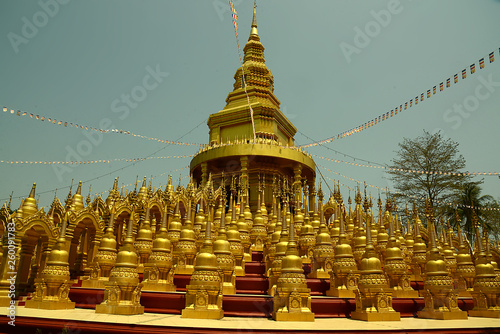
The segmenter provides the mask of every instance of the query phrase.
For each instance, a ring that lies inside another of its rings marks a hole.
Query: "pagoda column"
[[[295,199],[296,207],[296,208],[300,210],[300,208],[298,205],[301,199],[300,196],[301,196],[301,192],[302,180],[301,181],[302,175],[302,165],[300,164],[296,164],[294,168],[294,178],[293,191]]]
[[[205,185],[208,180],[208,174],[207,172],[208,168],[208,164],[207,162],[203,162],[201,165],[202,176],[201,177],[201,184],[204,185]]]

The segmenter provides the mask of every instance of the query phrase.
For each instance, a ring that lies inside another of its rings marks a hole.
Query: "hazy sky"
[[[467,171],[500,172],[500,159],[498,154],[500,87],[500,1],[487,0],[391,1],[295,1],[261,0],[258,5],[258,30],[265,49],[266,64],[275,77],[275,94],[281,102],[281,109],[297,127],[296,144],[310,143],[304,135],[319,141],[371,120],[437,85],[437,94],[381,124],[345,139],[327,145],[330,149],[379,164],[390,163],[401,140],[441,129],[444,135],[460,143],[459,149],[467,161]],[[0,106],[92,127],[112,127],[151,137],[197,143],[208,143],[207,116],[222,109],[234,82],[233,76],[239,64],[236,42],[227,1],[109,0],[48,0],[34,1],[2,0],[0,6]],[[62,161],[162,157],[194,154],[194,146],[174,146],[120,134],[98,134],[69,127],[59,126],[0,112],[0,161]],[[60,200],[65,198],[72,179],[84,181],[83,196],[87,196],[89,184],[93,193],[109,190],[118,175],[120,186],[133,184],[137,176],[154,176],[154,186],[165,185],[169,173],[177,180],[188,175],[189,158],[149,160],[132,164],[124,161],[54,168],[48,165],[12,165],[0,162],[0,204],[14,191],[13,207],[18,207],[21,197],[27,196],[32,183],[36,181],[41,206],[50,206],[56,187]],[[382,188],[390,186],[382,169],[364,168],[315,158],[317,164],[348,177]],[[240,44],[242,49],[249,35],[253,1],[234,1],[239,17]],[[500,178],[487,175],[484,179],[484,192],[500,198]],[[318,156],[354,162],[349,158],[320,146],[309,150]],[[353,188],[356,182],[319,167],[324,176]],[[452,79],[451,87],[439,93],[439,82]],[[493,51],[496,61],[490,65],[487,55]],[[475,62],[477,72],[471,76],[469,66]],[[459,73],[459,84],[452,83],[454,73]],[[479,70],[479,60],[483,56],[486,67]],[[467,80],[461,80],[461,71],[467,68]],[[347,197],[349,191],[343,186],[341,192]],[[375,196],[378,190],[367,188]]]

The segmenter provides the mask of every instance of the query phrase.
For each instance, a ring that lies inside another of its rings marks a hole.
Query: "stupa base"
[[[412,281],[423,281],[423,279],[422,275],[418,274],[410,274],[409,276],[409,280]]]
[[[395,298],[419,298],[419,292],[415,290],[393,290],[392,293],[392,297]]]
[[[181,316],[182,318],[203,319],[213,319],[218,320],[223,318],[224,316],[224,311],[221,309],[212,309],[200,310],[196,310],[193,308],[186,308],[182,310],[182,314]]]
[[[500,310],[470,310],[469,312],[469,316],[472,317],[479,317],[496,318],[500,318]]]
[[[252,244],[251,249],[252,252],[259,252],[263,251],[264,245],[262,244]]]
[[[109,278],[108,277],[104,277],[106,278],[94,279],[82,280],[82,288],[90,288],[103,289],[105,288],[105,284],[109,281]]]
[[[336,288],[331,288],[331,289],[326,291],[326,295],[331,297],[346,298],[355,298],[355,294],[353,290],[342,289]]]
[[[240,266],[236,266],[234,272],[235,270],[235,275],[239,277],[244,277],[245,275],[245,271],[244,267]]]
[[[176,290],[176,286],[172,284],[160,283],[147,282],[143,282],[143,286],[141,290],[142,291],[149,291],[168,292],[175,292]]]
[[[252,255],[249,253],[244,253],[244,261],[247,262],[251,262],[252,260]]]
[[[230,284],[223,284],[222,290],[222,294],[225,295],[235,295],[236,293],[236,287],[234,285]]]
[[[44,309],[49,310],[70,309],[74,309],[75,307],[75,302],[68,301],[46,300],[36,300],[30,299],[32,300],[27,300],[25,303],[25,307],[27,308]]]
[[[322,270],[318,270],[316,271],[310,271],[312,272],[307,275],[308,278],[325,279],[330,279],[330,274]]]
[[[362,312],[354,311],[352,312],[351,313],[351,319],[357,320],[368,321],[400,321],[400,313],[398,312],[393,311],[389,312]]]
[[[458,297],[461,298],[472,298],[472,295],[470,291],[468,290],[459,290],[458,293]]]
[[[192,265],[183,265],[181,266],[177,266],[175,270],[175,274],[182,275],[192,275],[194,271],[194,266]]]
[[[273,319],[277,321],[298,321],[311,322],[315,321],[315,314],[311,312],[278,312],[273,314]]]
[[[118,305],[98,304],[95,309],[96,313],[110,314],[123,315],[131,315],[144,314],[144,306],[138,305]]]
[[[467,315],[467,311],[427,311],[423,310],[417,312],[417,317],[420,318],[434,319],[441,320],[457,320],[464,319],[464,320],[468,319]]]

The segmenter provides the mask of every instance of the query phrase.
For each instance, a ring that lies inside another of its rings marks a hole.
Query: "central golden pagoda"
[[[259,188],[259,175],[269,180],[276,176],[294,179],[294,191],[302,179],[307,179],[309,188],[314,190],[315,178],[315,164],[311,156],[301,149],[294,146],[295,127],[280,110],[280,102],[274,94],[274,77],[265,64],[264,49],[258,33],[255,6],[249,39],[244,48],[243,64],[236,70],[233,91],[228,94],[225,108],[210,116],[207,123],[209,127],[209,145],[199,150],[190,162],[190,170],[194,180],[199,184],[205,184],[210,173],[214,182],[218,184],[223,180],[222,175],[239,175],[242,189],[250,188],[245,203],[249,204],[252,212],[257,212]],[[271,183],[264,186],[262,202],[271,208],[273,191]],[[308,203],[314,203],[313,199]]]

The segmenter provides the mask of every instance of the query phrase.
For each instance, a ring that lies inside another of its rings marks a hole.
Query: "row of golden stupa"
[[[356,309],[350,317],[362,320],[399,320],[401,315],[392,308],[392,298],[419,298],[419,292],[412,289],[410,282],[423,280],[425,308],[417,313],[419,317],[441,319],[465,319],[468,313],[459,309],[456,301],[459,296],[473,297],[475,305],[470,316],[500,317],[500,276],[497,264],[499,251],[476,226],[476,241],[474,250],[459,230],[455,231],[442,222],[436,224],[431,207],[427,207],[425,227],[414,208],[412,220],[402,221],[389,195],[384,208],[379,197],[378,218],[374,217],[372,201],[358,189],[352,211],[350,195],[346,205],[337,186],[325,203],[322,188],[316,189],[316,166],[310,154],[294,146],[295,127],[279,109],[280,103],[274,93],[274,77],[265,64],[264,48],[258,35],[255,8],[249,40],[244,47],[244,63],[236,70],[233,91],[228,94],[225,108],[209,117],[209,145],[195,153],[190,166],[191,179],[187,186],[174,188],[171,177],[165,189],[154,190],[144,182],[140,188],[125,194],[119,192],[117,179],[105,200],[100,196],[83,198],[80,183],[75,193],[71,190],[63,204],[56,196],[48,212],[38,208],[35,196],[35,185],[16,211],[11,210],[9,201],[0,210],[0,225],[3,230],[3,255],[0,265],[0,305],[7,306],[13,302],[9,296],[14,285],[16,297],[32,294],[25,304],[26,308],[63,309],[76,307],[68,296],[75,279],[81,279],[83,287],[104,289],[104,301],[96,307],[96,313],[139,314],[145,312],[140,300],[142,291],[175,291],[174,274],[190,275],[182,317],[217,319],[223,318],[222,300],[224,295],[236,293],[235,276],[245,276],[245,263],[252,260],[252,252],[262,252],[269,285],[268,294],[273,296],[273,318],[278,321],[314,321],[307,278],[330,279],[329,297],[356,298]],[[306,279],[304,265],[311,267]]]
[[[424,281],[425,308],[417,313],[419,317],[443,319],[467,318],[467,312],[458,309],[457,296],[474,298],[475,308],[468,314],[476,316],[500,317],[500,273],[486,234],[482,236],[477,225],[474,251],[458,228],[458,234],[448,225],[441,224],[441,234],[437,234],[431,207],[427,207],[427,229],[423,225],[415,208],[412,221],[403,222],[388,196],[384,211],[379,197],[379,219],[374,218],[371,200],[363,199],[359,190],[355,197],[355,209],[347,208],[337,187],[325,204],[320,187],[312,211],[307,204],[308,186],[273,180],[273,201],[269,211],[263,200],[266,191],[262,185],[258,194],[260,206],[253,215],[248,202],[248,189],[238,186],[234,175],[228,192],[221,185],[215,190],[211,176],[205,185],[197,187],[191,181],[185,189],[179,185],[175,191],[170,177],[166,190],[150,191],[144,182],[141,188],[124,196],[118,194],[117,181],[105,202],[100,196],[84,205],[80,184],[75,194],[68,197],[64,207],[56,197],[48,213],[38,209],[35,197],[35,185],[18,210],[11,214],[7,202],[0,210],[0,219],[15,224],[16,261],[17,267],[16,293],[21,294],[33,291],[32,298],[26,301],[26,307],[53,309],[73,308],[75,304],[68,299],[69,290],[76,277],[82,278],[82,286],[105,289],[105,301],[96,307],[96,313],[141,314],[145,309],[140,304],[141,291],[175,291],[174,274],[192,275],[186,294],[186,304],[182,317],[219,319],[223,317],[222,295],[236,293],[235,276],[245,276],[245,261],[251,261],[251,252],[263,252],[269,285],[268,294],[274,297],[274,318],[278,320],[313,321],[315,316],[311,311],[310,294],[303,268],[306,263],[312,268],[308,278],[330,278],[329,297],[356,298],[356,311],[351,314],[351,318],[365,320],[399,320],[399,314],[392,309],[392,298],[418,298],[420,293],[411,287],[410,281]],[[2,273],[0,301],[5,306],[9,305],[10,271],[8,257],[8,244],[4,238],[4,252],[0,268]],[[139,283],[139,274],[143,274],[143,280]]]

